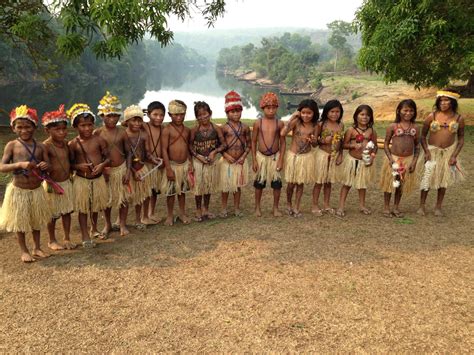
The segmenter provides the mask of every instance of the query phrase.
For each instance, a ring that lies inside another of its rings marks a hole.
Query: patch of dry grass
[[[348,200],[347,218],[342,221],[327,215],[317,218],[310,215],[310,188],[306,188],[304,199],[304,218],[270,218],[271,197],[269,189],[264,192],[264,218],[252,216],[253,188],[245,188],[243,195],[243,206],[246,216],[171,227],[156,226],[142,233],[135,231],[128,237],[103,242],[95,249],[58,252],[51,258],[28,265],[20,264],[18,247],[12,234],[0,234],[1,267],[0,272],[0,352],[157,352],[161,351],[208,352],[336,352],[472,352],[473,260],[472,214],[474,197],[474,179],[470,179],[447,191],[445,202],[446,218],[435,218],[431,213],[422,219],[415,214],[419,196],[413,195],[401,200],[407,218],[400,220],[383,218],[380,213],[383,202],[382,193],[375,189],[368,190],[368,204],[376,211],[367,217],[357,213],[357,193],[351,190]],[[468,142],[462,154],[467,171],[474,176],[474,163],[467,158],[474,152],[473,133],[468,129]],[[80,241],[75,215],[73,241]],[[336,185],[331,201],[336,205],[339,189]],[[188,212],[192,213],[193,197],[187,196]],[[212,205],[216,211],[219,204],[218,196],[213,196]],[[160,197],[160,214],[164,216],[164,203]],[[435,196],[430,193],[428,205],[433,206]],[[43,232],[42,239],[45,246],[48,236]]]

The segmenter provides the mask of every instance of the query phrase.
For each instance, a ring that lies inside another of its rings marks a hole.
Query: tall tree
[[[391,82],[401,79],[418,87],[434,85],[440,87],[447,85],[451,80],[458,79],[468,80],[469,91],[474,92],[474,2],[470,0],[425,0],[421,1],[407,0],[366,0],[356,13],[355,25],[362,34],[362,46],[359,56],[359,61],[363,68],[374,72],[383,74],[386,81]]]
[[[336,55],[335,53],[334,71],[338,70],[337,69],[337,64],[338,58],[342,52],[350,53],[350,49],[348,47],[347,41],[346,37],[352,33],[352,25],[348,22],[336,20],[326,25],[331,32],[327,42],[335,49]]]

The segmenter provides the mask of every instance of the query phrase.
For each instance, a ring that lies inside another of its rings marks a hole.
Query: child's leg
[[[391,195],[393,195],[389,192],[384,192],[384,204],[383,215],[387,217],[389,217],[391,216],[390,205]],[[396,201],[396,196],[395,199]]]
[[[91,231],[93,235],[100,234],[98,231],[98,212],[92,212],[91,215]]]
[[[101,233],[103,234],[101,235],[107,236],[110,232],[112,230],[111,215],[112,208],[110,207],[111,208],[106,208],[104,211],[105,225]]]
[[[417,209],[417,214],[424,216],[426,212],[425,213],[425,208],[426,200],[428,195],[429,189],[428,191],[422,190],[420,194],[420,203],[418,211]]]
[[[345,203],[349,192],[351,187],[346,185],[343,185],[340,192],[339,204],[338,209],[336,212],[336,216],[340,217],[344,217],[345,213],[344,211],[345,209]]]
[[[304,189],[304,184],[297,184],[296,187],[296,196],[295,203],[296,207],[295,212],[295,216],[300,214],[301,208],[300,210],[301,201]]]
[[[21,260],[24,262],[34,262],[35,260],[30,253],[26,245],[25,237],[25,233],[23,232],[16,232],[17,238],[21,251]]]
[[[279,210],[279,203],[281,192],[281,187],[273,187],[273,215],[274,217],[278,217],[282,216],[282,214]]]
[[[435,216],[442,216],[444,215],[441,209],[444,198],[446,192],[446,188],[440,188],[439,190],[438,188],[436,207],[435,205],[435,210],[434,212]]]
[[[135,206],[135,224],[137,225],[141,224],[141,218],[142,204],[138,204],[136,205]]]
[[[332,185],[331,183],[325,183],[323,187],[323,196],[324,200],[323,207],[326,212],[330,212],[333,213],[334,211],[330,206],[330,201]]]
[[[399,209],[399,205],[402,197],[402,190],[401,188],[397,188],[395,191],[394,200],[394,205],[393,214],[397,217],[403,217],[403,216]]]
[[[126,222],[128,214],[128,204],[123,204],[125,205],[120,206],[119,211],[119,216],[120,234],[121,236],[125,236],[129,234],[130,233],[126,226]]]
[[[41,250],[40,239],[40,231],[38,230],[33,230],[32,235],[33,233],[34,247],[34,248],[31,255],[34,257],[38,257],[43,258],[49,257],[50,255]]]
[[[203,216],[205,216],[210,219],[215,218],[215,216],[214,214],[209,212],[209,208],[211,196],[211,194],[205,194],[203,197]]]
[[[203,213],[202,206],[202,200],[203,196],[201,195],[197,195],[195,196],[196,212],[196,218],[199,222],[202,218]]]
[[[371,213],[371,211],[365,206],[366,198],[366,189],[360,189],[358,190],[359,198],[359,206],[360,212],[366,215],[372,214]]]
[[[255,213],[257,217],[261,217],[262,216],[261,211],[261,201],[263,190],[263,188],[259,187],[255,187]]]
[[[295,186],[296,185],[292,183],[288,183],[287,186],[286,192],[287,198],[287,212],[290,216],[291,215],[293,214],[293,210],[292,199]]]
[[[172,196],[167,196],[166,200],[167,208],[167,217],[165,223],[165,225],[169,226],[173,225],[173,213],[175,196],[174,195]]]
[[[154,190],[152,190],[152,196],[150,197],[149,210],[149,218],[156,221],[157,222],[159,222],[159,219],[156,219],[154,218],[155,214],[156,205],[158,193]]]
[[[221,195],[221,214],[219,214],[223,217],[226,217],[227,215],[227,204],[228,202],[229,192],[222,192]],[[235,205],[235,193],[234,195],[234,207]]]
[[[183,224],[189,224],[190,222],[190,220],[186,214],[185,208],[185,204],[186,196],[184,193],[178,195],[179,213],[179,218]]]
[[[49,223],[48,221],[47,227],[49,238],[48,247],[53,250],[63,250],[64,248],[63,246],[58,243],[55,234],[55,230],[57,218],[52,218]]]
[[[150,206],[150,197],[147,197],[142,204],[142,208],[143,212],[141,220],[141,224],[142,223],[146,225],[153,225],[157,224],[157,221],[150,218],[150,214],[149,210]]]
[[[313,189],[312,198],[312,210],[311,208],[312,213],[321,213],[321,210],[319,206],[319,199],[320,193],[322,186],[322,184],[315,184]]]
[[[70,238],[71,222],[71,213],[67,213],[69,214],[62,215],[61,220],[62,218],[62,223],[64,234],[64,240],[63,244],[65,249],[72,249],[77,248],[75,244],[71,242]]]
[[[87,214],[79,212],[78,215],[78,219],[80,227],[82,240],[83,242],[87,242],[90,241],[90,236],[88,231],[87,220]]]
[[[241,190],[240,186],[237,191],[233,194],[234,200],[234,212],[236,216],[242,216],[242,214],[240,210],[241,191]]]

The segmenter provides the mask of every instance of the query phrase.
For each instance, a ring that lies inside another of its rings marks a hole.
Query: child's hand
[[[451,156],[448,163],[450,167],[451,166],[455,166],[457,163],[457,158],[453,156]]]
[[[86,173],[90,172],[92,170],[92,166],[94,166],[90,163],[82,163],[80,164],[76,164],[75,169],[76,167],[76,170]]]
[[[227,153],[224,153],[223,155],[226,160],[230,163],[232,164],[236,163],[236,159],[234,157]]]
[[[49,168],[49,164],[47,162],[43,161],[41,161],[37,166],[41,171],[45,171]]]
[[[129,184],[130,178],[130,170],[127,170],[127,171],[124,175],[122,179],[122,184],[127,185]]]
[[[297,119],[300,117],[301,117],[301,115],[300,111],[295,111],[290,118],[290,121]]]
[[[154,165],[162,165],[163,161],[161,158],[152,157],[152,159],[151,160]]]
[[[337,158],[336,159],[336,165],[340,165],[342,162],[342,154],[338,154]]]
[[[245,161],[245,158],[244,157],[240,157],[236,162],[238,164],[243,165]]]
[[[27,170],[31,170],[35,168],[36,168],[36,164],[32,162],[26,161],[24,162],[22,162],[18,163],[19,168],[22,169]]]
[[[142,176],[140,172],[138,171],[133,171],[133,176],[136,181],[142,181]]]
[[[208,163],[212,164],[214,161],[217,153],[215,150],[211,152],[208,157]]]
[[[283,166],[283,162],[279,160],[277,163],[276,168],[276,169],[279,173],[281,171]]]
[[[100,164],[99,164],[95,166],[93,166],[92,170],[92,174],[93,176],[98,175],[103,172],[104,168],[104,164],[102,163]]]
[[[430,161],[431,161],[431,153],[428,151],[425,155],[425,162]]]
[[[258,168],[258,163],[257,161],[253,161],[252,166],[253,171],[256,173],[257,173],[259,166]]]
[[[208,164],[209,163],[205,156],[199,154],[199,155],[196,156],[196,157],[200,162],[204,164]]]
[[[413,173],[415,170],[417,162],[416,160],[413,160],[409,167],[409,173]]]
[[[171,181],[175,181],[175,174],[173,170],[169,168],[167,168],[166,171],[166,175],[168,180]]]

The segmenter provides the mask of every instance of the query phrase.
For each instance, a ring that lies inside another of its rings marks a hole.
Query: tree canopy
[[[401,79],[418,87],[427,86],[444,86],[456,79],[469,80],[468,85],[474,86],[474,2],[470,0],[425,0],[421,1],[407,0],[366,0],[356,13],[355,26],[361,32],[362,46],[359,56],[359,62],[363,68],[384,75],[385,81],[392,82]]]

